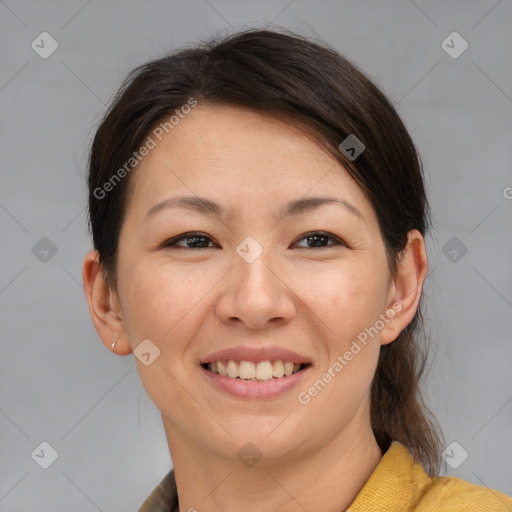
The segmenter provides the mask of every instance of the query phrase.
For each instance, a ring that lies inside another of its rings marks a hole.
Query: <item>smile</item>
[[[215,390],[225,396],[240,399],[268,399],[283,396],[297,386],[309,373],[312,367],[311,363],[295,363],[278,360],[273,361],[269,360],[255,362],[244,360],[222,360],[202,364],[198,367]]]
[[[225,360],[208,363],[201,365],[212,372],[228,378],[254,382],[264,382],[289,376],[300,371],[306,367],[306,364],[287,362],[280,360],[271,361],[269,360],[255,362],[243,360],[239,361],[231,360]]]

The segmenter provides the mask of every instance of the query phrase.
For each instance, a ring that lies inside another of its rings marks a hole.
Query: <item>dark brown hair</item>
[[[360,69],[324,43],[314,42],[288,31],[249,30],[197,45],[138,67],[130,73],[114,99],[94,137],[89,160],[89,216],[94,246],[99,252],[102,270],[109,285],[117,290],[116,267],[118,241],[130,192],[130,179],[136,167],[134,156],[144,144],[154,127],[180,112],[192,99],[199,104],[233,105],[252,109],[289,121],[312,136],[341,163],[366,194],[377,215],[392,274],[407,243],[407,233],[415,228],[425,235],[429,224],[429,207],[425,192],[420,158],[406,128],[388,99]],[[440,461],[440,437],[438,424],[423,401],[419,387],[427,355],[417,340],[422,325],[420,308],[412,321],[393,343],[381,347],[380,356],[371,391],[371,421],[374,432],[382,446],[394,439],[408,447],[416,461],[422,463],[429,475],[438,474]],[[365,146],[364,151],[353,161],[338,146],[350,135],[355,135]]]

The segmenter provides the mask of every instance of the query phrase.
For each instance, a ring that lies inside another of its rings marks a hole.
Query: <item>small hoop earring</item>
[[[114,348],[115,350],[115,346],[118,340],[117,338],[112,344],[111,348],[112,352],[114,352],[115,354]]]

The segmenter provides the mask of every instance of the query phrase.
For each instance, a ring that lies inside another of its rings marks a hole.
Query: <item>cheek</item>
[[[198,328],[197,316],[201,311],[201,301],[207,300],[206,293],[212,289],[219,278],[215,272],[197,272],[191,267],[161,264],[156,264],[148,260],[142,260],[135,264],[125,266],[126,276],[124,294],[125,299],[126,318],[129,322],[130,334],[136,345],[141,339],[148,338],[153,339],[164,351],[171,343],[175,349],[177,341],[190,339],[193,335],[192,330]]]
[[[325,266],[320,272],[303,272],[300,279],[295,282],[301,291],[300,295],[314,311],[322,321],[325,327],[327,338],[336,338],[337,345],[348,342],[360,332],[374,323],[385,306],[387,288],[386,273],[382,271],[371,261],[364,261],[361,257],[360,261],[347,261],[340,265],[326,269]]]
[[[325,353],[319,356],[321,360],[317,371],[310,381],[306,383],[298,399],[300,403],[311,407],[309,416],[315,424],[325,422],[329,423],[334,431],[345,426],[368,398],[379,355],[379,332],[372,329],[383,310],[387,289],[386,272],[379,273],[376,266],[354,263],[324,274],[322,280],[323,286],[310,295],[310,305],[320,321],[316,321],[321,331],[314,333],[323,339]],[[306,277],[306,282],[311,286],[313,282]]]
[[[187,374],[188,368],[181,364],[189,344],[202,324],[197,315],[202,314],[201,301],[218,280],[211,276],[196,276],[190,269],[184,269],[151,263],[147,261],[140,261],[131,266],[127,263],[124,268],[125,276],[123,293],[126,325],[133,351],[144,339],[150,339],[160,349],[160,355],[149,367],[136,360],[141,383],[152,401],[160,411],[165,411],[168,416],[175,417],[177,411],[185,411],[189,414],[201,415],[201,411],[192,411],[195,407],[195,403],[191,403],[189,394],[184,386],[179,384],[185,382],[190,378]]]

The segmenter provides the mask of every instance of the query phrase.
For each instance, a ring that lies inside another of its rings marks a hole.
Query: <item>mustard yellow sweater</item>
[[[476,485],[455,477],[428,477],[422,466],[414,462],[408,450],[401,443],[393,442],[385,453],[371,476],[346,512],[512,512],[512,498],[498,491]],[[174,470],[171,470],[145,501],[138,512],[179,512]]]

